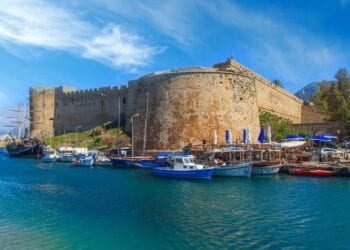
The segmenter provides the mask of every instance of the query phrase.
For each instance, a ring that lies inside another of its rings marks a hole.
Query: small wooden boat
[[[197,164],[194,163],[193,157],[189,156],[175,156],[174,158],[173,156],[174,164],[172,167],[157,167],[153,169],[153,175],[158,176],[172,178],[198,179],[210,179],[212,176],[214,168],[207,168],[203,165]]]
[[[259,162],[254,162],[252,166],[252,175],[270,175],[277,174],[279,171],[281,166],[282,166],[280,161],[270,161],[272,162],[266,161],[261,161]]]
[[[249,157],[250,153],[242,148],[234,147],[227,148],[223,148],[220,150],[213,150],[206,153],[207,162],[206,165],[214,168],[213,176],[220,176],[241,177],[250,177],[251,175],[252,164],[248,161],[250,161]]]
[[[92,155],[88,155],[90,156],[80,156],[74,159],[73,164],[73,165],[78,166],[92,166],[94,162],[94,159]]]
[[[53,149],[49,147],[44,151],[44,156],[40,159],[44,162],[55,162],[60,159],[59,155],[57,154],[56,150]]]
[[[72,162],[74,161],[74,157],[73,152],[74,151],[72,147],[67,147],[63,146],[58,149],[58,153],[60,156],[60,157],[59,161],[62,162]]]
[[[153,159],[142,159],[139,161],[138,162],[138,166],[141,168],[146,168],[165,167],[170,167],[171,165],[169,161],[167,160],[173,156],[179,155],[178,153],[168,152],[160,152],[155,154]]]
[[[130,157],[122,157],[118,158],[111,158],[110,160],[112,161],[112,165],[117,167],[128,168],[134,168],[138,167],[138,163],[139,159]]]
[[[289,173],[293,175],[304,176],[309,176],[324,177],[328,177],[332,176],[334,171],[328,170],[315,169],[303,168],[300,167],[296,168],[291,168],[289,169]]]
[[[241,177],[249,177],[251,176],[252,164],[250,163],[242,163],[238,164],[230,165],[225,165],[215,166],[213,174],[213,176],[222,176]]]
[[[109,158],[102,154],[98,154],[98,153],[93,155],[94,159],[94,161],[93,165],[98,166],[112,166],[112,162]]]

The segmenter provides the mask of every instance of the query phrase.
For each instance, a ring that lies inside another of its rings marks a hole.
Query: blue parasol
[[[258,142],[260,143],[264,143],[265,139],[265,133],[264,128],[261,128],[258,138]]]
[[[242,142],[245,144],[247,144],[247,130],[245,129],[243,129],[243,138]]]

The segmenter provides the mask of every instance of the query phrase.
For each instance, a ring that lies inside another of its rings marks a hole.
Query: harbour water
[[[298,177],[283,175],[243,178],[214,178],[209,181],[195,181],[155,178],[150,170],[129,169],[73,167],[68,164],[47,164],[36,160],[8,158],[0,154],[0,249],[188,249],[244,248],[253,249],[308,248],[335,249],[350,248],[350,179],[338,177],[326,178]]]

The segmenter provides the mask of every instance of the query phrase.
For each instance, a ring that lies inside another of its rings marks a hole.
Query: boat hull
[[[153,160],[141,160],[137,163],[140,168],[149,168],[164,167],[168,167],[171,165],[167,162],[157,162]]]
[[[114,158],[114,160],[112,157],[111,162],[112,160],[112,165],[114,166],[126,168],[132,168],[137,167],[137,161],[128,159],[122,159],[116,158],[118,159]]]
[[[212,176],[214,168],[199,169],[193,170],[174,170],[171,168],[160,167],[162,168],[154,168],[152,173],[156,176],[172,178],[189,179],[210,179]]]
[[[58,161],[58,157],[54,156],[46,156],[42,157],[42,162],[44,162],[49,163]]]
[[[43,156],[44,154],[43,146],[39,144],[37,144],[30,146],[12,145],[7,145],[6,148],[9,156],[12,157],[35,157],[35,158]]]
[[[240,164],[224,166],[216,166],[213,172],[213,176],[221,176],[240,177],[249,177],[251,176],[252,164],[248,163],[244,163]]]
[[[289,168],[289,173],[293,175],[301,176],[305,176],[322,177],[328,177],[332,176],[334,171],[326,170],[314,169],[296,168],[291,168],[290,170]]]
[[[254,175],[270,175],[277,174],[279,172],[281,165],[263,166],[255,166],[253,165],[251,174]]]
[[[92,166],[94,162],[93,158],[89,156],[90,157],[80,157],[77,159],[73,161],[73,165],[78,166]]]
[[[72,155],[61,155],[60,159],[58,160],[61,162],[73,162],[74,160],[74,156]]]

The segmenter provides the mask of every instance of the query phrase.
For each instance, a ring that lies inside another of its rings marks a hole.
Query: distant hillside
[[[320,82],[314,82],[305,86],[297,92],[295,94],[296,96],[305,101],[310,101],[311,97],[317,93],[319,91],[320,87]]]
[[[294,94],[298,97],[303,100],[309,102],[313,95],[314,96],[320,89],[320,85],[325,83],[325,81],[321,81],[323,82],[314,82],[309,84],[305,86],[297,92]],[[332,84],[336,82],[334,81],[328,81],[327,80],[328,84]]]

